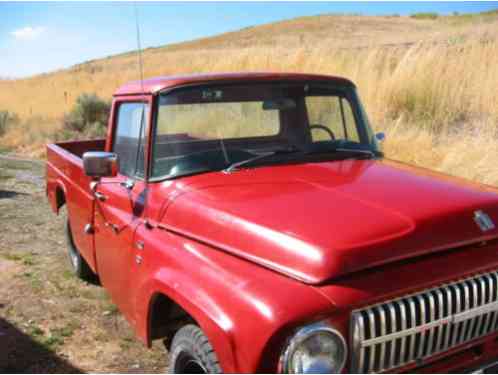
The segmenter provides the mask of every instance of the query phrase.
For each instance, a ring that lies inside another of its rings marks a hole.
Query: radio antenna
[[[134,2],[134,8],[136,28],[137,48],[138,61],[140,76],[140,81],[142,97],[142,106],[140,123],[140,127],[138,135],[138,145],[136,153],[135,164],[135,175],[139,169],[139,163],[145,161],[140,159],[140,153],[142,149],[142,143],[144,136],[145,125],[146,119],[146,106],[145,102],[144,77],[142,55],[139,20],[138,13],[138,8],[136,2]],[[144,178],[147,175],[144,170]]]
[[[138,60],[140,75],[140,80],[142,95],[145,95],[143,82],[144,78],[143,68],[142,53],[141,43],[140,30],[139,20],[138,9],[136,2],[134,2],[134,8],[136,28],[137,48]]]

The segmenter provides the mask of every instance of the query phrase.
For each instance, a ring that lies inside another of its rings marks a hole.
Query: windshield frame
[[[155,149],[160,103],[161,97],[173,94],[179,91],[194,89],[200,89],[198,90],[230,86],[239,86],[248,85],[255,86],[260,85],[267,86],[271,85],[274,86],[285,85],[300,86],[311,85],[315,87],[334,90],[343,90],[346,95],[344,97],[350,103],[351,109],[360,140],[360,144],[365,146],[365,150],[372,151],[377,157],[382,157],[383,155],[375,141],[373,130],[370,126],[366,113],[358,95],[356,86],[351,82],[340,82],[329,80],[288,80],[284,79],[275,81],[259,80],[227,80],[185,84],[161,90],[155,96],[153,105],[151,109],[153,112],[153,118],[149,140],[150,144],[150,153],[147,173],[149,182],[161,182],[199,174],[221,171],[224,169],[216,169],[177,175],[166,175],[153,177],[152,172]],[[299,163],[299,159],[292,162],[292,164]],[[309,162],[303,159],[302,163]],[[307,122],[304,126],[310,126]]]

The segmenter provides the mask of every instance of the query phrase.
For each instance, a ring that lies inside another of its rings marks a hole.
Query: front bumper
[[[492,362],[482,366],[469,372],[469,373],[476,374],[497,374],[498,372],[498,360],[496,360]]]

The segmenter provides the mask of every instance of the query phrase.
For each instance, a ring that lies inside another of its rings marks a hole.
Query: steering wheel
[[[311,132],[314,129],[318,129],[324,131],[330,136],[331,140],[336,140],[334,133],[327,127],[323,125],[319,124],[311,124],[309,128]]]

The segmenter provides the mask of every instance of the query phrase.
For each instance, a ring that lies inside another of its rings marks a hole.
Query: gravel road
[[[44,175],[44,162],[25,160],[10,156],[0,155],[0,373],[13,372],[45,373],[126,372],[153,373],[165,372],[167,354],[160,341],[149,350],[136,340],[130,327],[119,312],[102,287],[77,280],[70,272],[63,230],[65,218],[65,212],[58,217],[52,213],[45,196]]]

